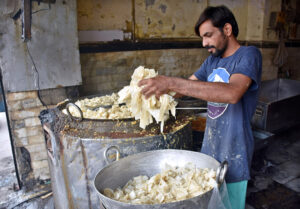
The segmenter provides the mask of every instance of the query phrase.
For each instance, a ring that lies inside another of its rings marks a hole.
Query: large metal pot
[[[153,176],[161,172],[166,163],[173,166],[183,166],[189,162],[195,164],[197,168],[208,168],[217,170],[217,182],[220,187],[223,182],[227,169],[227,162],[220,163],[212,157],[198,152],[168,149],[169,150],[159,150],[144,152],[132,155],[112,163],[101,170],[96,176],[94,183],[96,189],[99,195],[100,201],[106,209],[166,209],[174,208],[175,209],[206,209],[213,191],[211,190],[201,195],[186,200],[162,204],[132,204],[116,201],[107,197],[102,193],[105,188],[115,189],[126,184],[131,179],[136,176],[142,175]]]
[[[111,146],[118,146],[122,153],[122,157],[141,152],[160,149],[190,149],[192,146],[192,132],[190,122],[186,119],[178,117],[175,119],[171,118],[165,123],[164,134],[161,134],[159,124],[151,124],[144,130],[139,127],[139,123],[133,119],[113,120],[99,120],[71,118],[60,111],[68,105],[70,101],[66,101],[61,103],[55,108],[42,111],[40,117],[43,126],[47,147],[48,159],[51,177],[51,182],[55,207],[57,209],[74,209],[81,208],[96,209],[100,208],[100,204],[97,192],[94,188],[94,180],[96,175],[100,169],[107,165],[103,156],[106,149]],[[115,155],[108,152],[109,157],[113,159]]]

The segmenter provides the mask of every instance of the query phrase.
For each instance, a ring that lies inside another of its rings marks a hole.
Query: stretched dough
[[[140,67],[136,68],[132,76],[132,79],[129,86],[125,86],[123,89],[118,92],[119,98],[119,103],[125,102],[128,107],[134,116],[136,120],[140,120],[140,124],[139,124],[141,128],[145,129],[147,125],[153,123],[153,118],[155,118],[156,122],[160,122],[161,126],[161,132],[163,132],[164,122],[169,118],[170,114],[169,111],[175,118],[176,112],[175,106],[176,108],[177,103],[171,95],[174,95],[174,92],[170,92],[169,94],[164,94],[160,96],[159,100],[153,95],[147,99],[145,97],[141,92],[142,88],[138,86],[138,82],[143,79],[151,78],[157,76],[157,72],[153,69],[144,68],[143,66],[138,66]]]

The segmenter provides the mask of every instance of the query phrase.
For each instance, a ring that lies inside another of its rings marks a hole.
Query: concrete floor
[[[267,139],[267,144],[259,150],[254,153],[251,170],[251,180],[249,181],[247,195],[247,203],[256,209],[293,209],[300,208],[300,125],[277,134]]]
[[[15,196],[14,187],[18,186],[17,185],[17,181],[16,177],[14,164],[12,152],[10,142],[5,112],[0,112],[0,145],[1,143],[0,150],[0,203],[0,208],[5,206],[6,201],[7,202]]]
[[[38,191],[26,192],[22,190],[17,191],[18,185],[15,170],[8,129],[7,125],[6,116],[6,112],[0,112],[0,174],[0,209],[7,209],[11,208],[18,209],[54,209],[53,200],[52,196],[48,192],[42,191]]]
[[[6,114],[5,112],[0,112],[0,145],[1,143],[0,150],[0,161],[5,158],[10,157],[12,157],[12,154],[10,142],[8,129],[7,125]]]

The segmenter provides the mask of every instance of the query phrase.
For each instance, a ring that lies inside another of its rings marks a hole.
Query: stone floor
[[[247,194],[247,203],[256,209],[293,209],[300,208],[300,126],[298,126],[275,135],[267,139],[267,144],[259,150],[256,151],[253,158],[251,172],[252,178],[249,182]]]
[[[259,149],[255,151],[251,170],[252,178],[249,182],[247,194],[246,209],[293,209],[300,208],[300,126],[299,126],[265,139],[264,143],[260,143]],[[0,112],[0,202],[0,209],[8,208],[21,209],[54,209],[53,197],[50,191],[41,191],[37,192],[33,191],[29,193],[21,190],[13,191],[17,184],[14,168],[13,160],[11,152],[10,143],[7,131],[5,114]]]

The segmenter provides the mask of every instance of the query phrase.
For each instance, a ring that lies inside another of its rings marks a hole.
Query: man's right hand
[[[158,100],[161,95],[169,92],[169,85],[168,87],[170,77],[159,75],[153,78],[145,79],[139,81],[138,86],[142,87],[143,85],[143,88],[141,92],[146,98],[148,98],[154,94]]]

